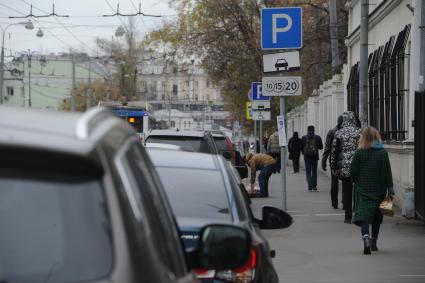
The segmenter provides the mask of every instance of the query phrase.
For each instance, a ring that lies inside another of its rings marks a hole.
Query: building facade
[[[213,84],[203,70],[192,61],[192,63],[186,64],[179,64],[167,58],[164,55],[157,52],[145,52],[139,58],[137,68],[138,95],[141,100],[146,102],[152,109],[155,118],[165,122],[170,128],[189,129],[210,129],[216,126],[224,126],[231,127],[230,116],[228,112],[224,110],[224,102],[219,87]],[[185,120],[186,124],[181,121]]]
[[[107,81],[110,77],[110,71],[98,60],[94,60],[85,54],[74,54],[72,58],[70,54],[53,55],[34,55],[30,56],[24,55],[15,58],[5,64],[4,79],[4,104],[17,107],[28,107],[31,103],[31,107],[58,110],[64,99],[69,99],[71,95],[73,83],[73,65],[72,60],[75,60],[75,84],[82,82],[88,82],[90,76],[91,80],[99,79]]]
[[[396,195],[395,202],[402,209],[402,214],[408,217],[424,216],[425,207],[424,186],[415,186],[415,142],[415,130],[414,125],[418,123],[415,119],[415,94],[419,89],[419,83],[424,80],[419,75],[420,64],[425,48],[418,38],[420,34],[420,19],[423,3],[419,0],[369,0],[369,41],[368,50],[369,54],[368,77],[368,123],[378,129],[381,133],[390,158]],[[345,110],[351,110],[358,114],[359,110],[359,73],[361,0],[352,0],[347,3],[347,8],[349,12],[348,35],[346,41],[347,51],[347,61],[342,75],[324,83],[304,104],[291,111],[287,116],[288,134],[297,129],[303,135],[308,125],[314,125],[320,135],[324,138],[328,130],[335,126],[337,117]],[[416,155],[416,163],[420,157]],[[423,171],[423,167],[416,169]]]

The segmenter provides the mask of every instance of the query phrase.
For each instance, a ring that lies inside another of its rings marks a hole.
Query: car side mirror
[[[230,160],[232,157],[231,153],[227,151],[223,152],[222,154],[225,159]]]
[[[249,258],[251,243],[251,236],[247,230],[237,226],[222,224],[206,225],[201,231],[197,249],[188,253],[189,266],[193,269],[198,268],[212,270],[226,270],[238,268],[246,264]]]
[[[262,220],[259,220],[258,222],[261,229],[280,229],[289,227],[293,223],[293,219],[291,215],[288,213],[282,210],[275,207],[268,206],[264,206],[262,210]]]

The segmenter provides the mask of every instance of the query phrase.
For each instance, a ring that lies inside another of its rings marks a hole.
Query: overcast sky
[[[36,16],[52,13],[52,4],[55,3],[55,12],[60,15],[69,15],[69,18],[53,17],[32,19],[34,26],[34,30],[27,30],[22,26],[18,25],[9,27],[5,35],[5,54],[9,55],[17,52],[31,50],[46,54],[52,52],[67,52],[71,47],[95,55],[97,51],[94,38],[98,37],[111,39],[117,27],[123,23],[127,23],[127,17],[101,17],[105,14],[114,14],[118,4],[117,0],[21,0],[0,0],[0,26],[4,29],[8,24],[22,22],[28,19],[9,19],[8,16],[24,16],[30,14],[30,4],[34,5],[32,12]],[[137,29],[141,38],[148,31],[160,26],[163,20],[172,20],[176,12],[169,7],[167,0],[141,0],[141,8],[143,13],[148,14],[166,16],[162,18],[144,17],[139,16],[135,17]],[[119,5],[119,11],[123,14],[130,14],[137,13],[140,0],[120,0]],[[40,27],[45,35],[41,38],[36,37],[37,32]]]

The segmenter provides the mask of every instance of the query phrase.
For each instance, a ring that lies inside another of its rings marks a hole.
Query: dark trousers
[[[330,192],[331,198],[332,206],[336,208],[338,207],[338,203],[339,181],[337,176],[334,176],[332,173],[331,180],[331,188]]]
[[[380,228],[380,224],[379,222],[375,222],[370,225],[369,223],[362,223],[361,225],[361,229],[362,237],[366,236],[364,235],[368,235],[370,236],[369,230],[369,226],[372,226],[372,235],[371,235],[373,239],[378,239],[379,232]]]
[[[260,188],[260,192],[262,196],[268,197],[268,182],[270,177],[275,169],[275,164],[264,167],[263,169],[262,169],[258,177],[259,184]]]
[[[343,208],[345,211],[345,219],[350,219],[351,221],[352,216],[353,206],[352,208],[353,192],[353,183],[351,179],[352,178],[343,178],[342,181],[342,194]]]
[[[307,182],[308,184],[308,188],[311,189],[317,186],[317,170],[318,160],[314,159],[305,159],[306,175]]]
[[[295,158],[291,161],[293,161],[293,165],[294,173],[295,173],[299,172],[300,162],[299,164],[300,158]]]

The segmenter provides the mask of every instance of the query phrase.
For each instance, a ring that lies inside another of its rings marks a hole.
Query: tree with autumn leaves
[[[161,41],[172,46],[176,51],[186,56],[199,58],[203,67],[214,82],[221,87],[229,111],[238,119],[242,121],[245,114],[245,102],[252,82],[261,80],[263,74],[261,40],[261,9],[265,7],[276,7],[299,6],[303,7],[303,45],[300,51],[301,57],[301,74],[303,78],[303,96],[286,100],[288,109],[300,104],[325,80],[330,78],[332,74],[330,41],[328,0],[270,0],[266,1],[252,0],[170,0],[170,4],[179,12],[177,18],[164,24],[161,28],[151,33],[151,41]],[[338,34],[339,45],[344,47],[344,39],[347,33],[347,27],[348,13],[345,9],[345,0],[337,0]],[[345,48],[339,48],[340,58],[344,62],[346,54]],[[273,117],[277,113],[278,103],[271,103],[275,108]]]

